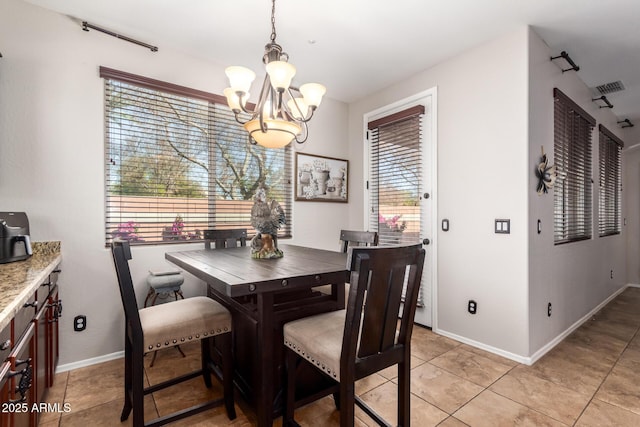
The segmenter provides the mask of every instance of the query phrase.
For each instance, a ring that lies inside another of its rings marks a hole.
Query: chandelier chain
[[[276,37],[275,18],[275,0],[272,0],[271,22],[272,29],[271,36],[271,42],[275,44]]]

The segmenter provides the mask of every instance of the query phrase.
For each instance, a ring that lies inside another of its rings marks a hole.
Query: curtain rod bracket
[[[634,127],[634,125],[627,117],[627,119],[619,121],[617,121],[617,124],[622,124],[621,128],[627,128]]]
[[[88,21],[82,21],[82,30],[88,32],[90,28],[95,30],[125,41],[144,47],[151,50],[151,52],[158,52],[158,47],[127,37],[94,25],[87,22]]]
[[[552,60],[552,61],[556,59],[561,58],[565,59],[571,66],[571,68],[566,69],[562,69],[562,73],[566,72],[567,71],[575,70],[576,72],[580,70],[580,67],[577,65],[575,63],[569,56],[569,55],[566,51],[562,51],[559,56],[549,58]]]
[[[613,106],[607,98],[603,94],[603,96],[597,98],[593,98],[591,102],[602,101],[607,105],[602,106],[601,104],[599,107],[600,108],[613,108]]]

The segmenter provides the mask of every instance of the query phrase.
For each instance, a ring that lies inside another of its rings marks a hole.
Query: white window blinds
[[[420,105],[368,123],[370,148],[369,206],[370,218],[369,229],[379,231],[379,246],[391,245],[416,243],[420,241],[420,189],[422,168],[421,149],[422,117],[424,113],[424,106]]]
[[[621,150],[624,145],[623,141],[610,132],[606,127],[599,125],[599,178],[600,182],[599,203],[599,237],[617,234],[620,234],[621,230],[620,220],[621,216]]]
[[[591,165],[592,141],[592,130],[595,125],[595,119],[587,113],[557,88],[554,91],[554,157],[557,173],[557,178],[554,188],[554,244],[560,244],[592,238],[592,169]]]
[[[106,205],[105,238],[107,244],[115,237],[125,238],[135,244],[150,244],[202,239],[204,229],[247,228],[251,235],[250,214],[255,192],[263,185],[269,197],[278,200],[287,214],[287,223],[291,224],[291,149],[269,150],[250,144],[247,133],[234,119],[223,97],[102,67],[99,74],[105,78],[105,183]],[[290,224],[279,231],[279,237],[290,237]]]

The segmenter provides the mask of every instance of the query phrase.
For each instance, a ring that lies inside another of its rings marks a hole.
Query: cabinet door
[[[47,387],[51,387],[53,385],[55,370],[57,366],[59,357],[59,321],[62,311],[62,303],[58,296],[58,287],[54,285],[49,297],[47,307],[47,322],[46,355],[46,383]]]
[[[48,308],[45,302],[38,312],[34,320],[36,340],[35,339],[36,348],[34,364],[34,370],[35,376],[34,380],[35,384],[35,390],[36,402],[41,403],[43,399],[44,392],[47,386],[46,377],[47,363],[46,352],[46,344],[48,328],[47,317]]]
[[[35,325],[32,323],[26,330],[24,334],[13,350],[8,359],[11,366],[9,374],[10,389],[9,394],[10,401],[26,404],[22,406],[16,406],[18,409],[10,414],[10,425],[17,427],[29,427],[37,425],[37,417],[38,413],[30,411],[35,401],[35,394],[33,377],[34,373],[33,359],[36,350]]]

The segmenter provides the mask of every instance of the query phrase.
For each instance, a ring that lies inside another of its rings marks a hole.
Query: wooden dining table
[[[208,284],[208,296],[221,303],[231,311],[233,319],[234,371],[234,382],[243,397],[255,408],[258,426],[271,426],[274,418],[281,414],[284,397],[283,392],[284,356],[282,328],[285,323],[302,317],[345,308],[345,285],[349,276],[346,253],[282,244],[278,246],[284,253],[284,257],[277,259],[252,259],[249,247],[207,250],[194,250],[166,253],[165,258]],[[297,371],[296,397],[313,394],[318,389],[329,385],[330,380],[310,365],[305,367],[305,360]],[[321,285],[331,285],[331,293],[321,292],[314,288]]]

